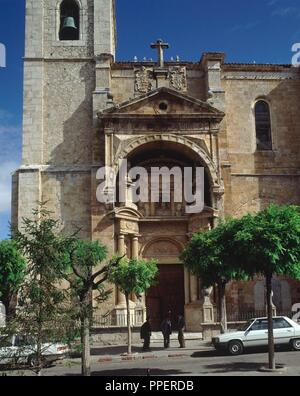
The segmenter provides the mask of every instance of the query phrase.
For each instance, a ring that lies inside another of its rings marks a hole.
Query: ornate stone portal
[[[224,190],[215,153],[217,145],[219,124],[223,117],[223,113],[203,102],[186,96],[178,91],[185,89],[185,72],[183,68],[173,68],[169,78],[177,90],[163,87],[125,103],[99,113],[99,118],[104,128],[106,157],[117,173],[119,160],[126,159],[128,170],[138,166],[148,170],[156,166],[170,169],[176,166],[182,169],[186,167],[205,167],[205,208],[201,213],[187,214],[185,201],[175,203],[171,182],[170,202],[144,202],[134,203],[130,202],[131,193],[127,191],[126,202],[118,202],[110,215],[113,219],[116,251],[129,257],[153,258],[157,260],[160,271],[157,284],[147,292],[145,296],[131,296],[130,309],[134,324],[139,325],[145,319],[146,311],[153,317],[154,326],[157,331],[161,321],[168,311],[172,311],[174,324],[178,314],[185,312],[188,330],[200,331],[202,322],[212,323],[213,317],[213,306],[208,295],[203,297],[200,280],[183,268],[179,256],[190,236],[197,231],[210,229],[218,217],[222,215],[222,198]],[[121,293],[117,291],[115,305],[116,324],[122,325],[126,324],[125,300]],[[140,90],[150,89],[149,71],[145,68],[135,74],[139,80],[135,87]],[[128,191],[134,187],[134,181],[127,182]],[[151,177],[149,183],[149,197],[151,194]],[[158,194],[163,194],[159,188]],[[184,124],[184,131],[180,129]],[[152,128],[157,132],[153,133]]]

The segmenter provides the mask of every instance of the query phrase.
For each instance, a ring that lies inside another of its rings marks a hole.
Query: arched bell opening
[[[79,40],[80,34],[80,6],[76,0],[63,0],[60,6],[60,20],[59,39],[62,41],[74,41]]]

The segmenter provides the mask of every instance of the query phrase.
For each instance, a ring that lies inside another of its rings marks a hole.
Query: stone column
[[[123,255],[126,254],[125,237],[125,235],[121,234],[118,237],[118,250],[119,254]],[[126,306],[126,302],[125,295],[118,290],[117,304],[125,307]]]
[[[192,303],[197,301],[198,299],[198,279],[196,275],[190,274],[190,293],[191,301]]]
[[[125,235],[124,234],[120,234],[118,237],[118,250],[119,254],[123,255],[126,254],[125,237]]]
[[[138,251],[139,247],[138,238],[137,236],[133,236],[131,242],[131,255],[132,259],[137,259],[138,257]],[[131,300],[134,302],[138,301],[137,300],[136,296],[133,293],[131,296]]]
[[[136,313],[135,319],[139,322],[135,324],[141,325],[145,320],[146,318],[146,300],[145,293],[144,293],[139,297],[138,298],[134,295],[132,299],[135,303],[136,305],[135,307]],[[132,258],[134,258],[138,259],[139,257],[139,238],[136,234],[132,239]]]
[[[139,243],[138,236],[134,236],[132,239],[132,258],[138,258],[139,254]]]
[[[203,306],[203,323],[207,324],[209,323],[213,323],[214,321],[214,309],[213,305],[211,301],[211,295],[213,291],[213,287],[209,287],[211,288],[203,289],[203,299],[204,297]]]

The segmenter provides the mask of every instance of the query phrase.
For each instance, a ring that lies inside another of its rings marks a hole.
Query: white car
[[[216,350],[223,350],[227,351],[232,355],[238,355],[242,354],[245,348],[252,347],[268,346],[268,322],[267,318],[256,318],[258,319],[253,319],[241,327],[237,332],[227,333],[213,338],[212,342]],[[274,337],[275,345],[290,345],[295,351],[300,351],[300,325],[286,317],[273,317],[274,333]]]
[[[36,366],[37,360],[36,356],[36,352],[37,348],[33,341],[29,337],[22,335],[15,335],[11,337],[10,336],[0,335],[0,365],[11,365],[26,364],[32,367]],[[69,352],[69,347],[67,345],[56,343],[57,344],[47,343],[42,345],[42,349],[43,363],[51,363],[55,361],[60,360],[66,357]]]

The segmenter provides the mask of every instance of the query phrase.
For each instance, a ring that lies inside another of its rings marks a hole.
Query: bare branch
[[[71,266],[76,276],[80,278],[81,280],[85,280],[85,277],[81,272],[78,266],[72,261]]]
[[[108,264],[105,266],[100,270],[93,275],[91,279],[93,282],[95,281],[97,277],[103,274],[109,270],[110,266],[110,264]],[[121,258],[121,256],[117,258],[116,262],[113,265],[114,267],[119,265],[119,263],[125,256],[124,254]]]
[[[94,283],[92,287],[93,287],[93,290],[96,290],[98,287],[100,285],[106,281],[107,281],[108,277],[107,275],[105,276],[100,280],[98,282]]]

